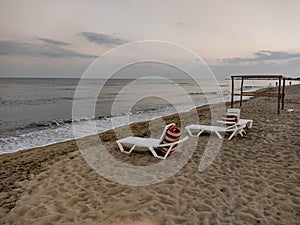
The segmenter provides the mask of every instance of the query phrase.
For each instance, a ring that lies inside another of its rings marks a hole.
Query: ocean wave
[[[78,119],[66,118],[68,119],[62,119],[60,118],[48,121],[44,121],[31,123],[27,125],[23,126],[20,127],[19,130],[21,129],[23,130],[35,128],[45,128],[62,126],[66,124],[70,124],[75,123],[86,121],[99,120],[111,117],[108,115],[99,115],[101,116],[89,117],[82,117]]]
[[[49,98],[31,99],[0,99],[0,105],[5,106],[14,107],[18,107],[26,105],[28,105],[32,106],[45,104],[61,102],[72,101],[74,100],[73,97],[59,97],[55,98]]]

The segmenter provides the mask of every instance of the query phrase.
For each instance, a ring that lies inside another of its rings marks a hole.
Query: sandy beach
[[[300,114],[300,85],[286,86],[285,109],[277,115],[277,98],[259,97],[244,101],[241,113],[242,118],[254,119],[253,128],[249,129],[244,137],[238,135],[231,140],[224,140],[220,151],[211,165],[204,172],[198,172],[199,163],[211,135],[202,135],[198,138],[191,138],[181,146],[172,157],[180,157],[181,153],[196,144],[196,150],[183,168],[173,176],[159,183],[138,187],[122,185],[111,181],[99,175],[84,159],[74,140],[38,148],[0,156],[0,224],[132,224],[235,224],[286,224],[295,225],[300,223]],[[113,157],[121,161],[133,165],[142,166],[161,162],[147,152],[133,152],[129,155],[120,152],[115,142],[116,136],[113,130],[98,135]],[[149,122],[142,122],[131,125],[132,132],[138,136],[149,137]],[[157,129],[157,135],[161,132],[159,124],[162,120],[166,123],[173,122],[180,124],[178,116],[174,115],[151,122]],[[202,124],[210,123],[209,107],[205,106],[197,109]],[[84,139],[89,146],[95,145],[93,136]],[[293,109],[292,113],[286,109]],[[185,134],[184,127],[180,127]],[[117,129],[122,133],[122,128]]]

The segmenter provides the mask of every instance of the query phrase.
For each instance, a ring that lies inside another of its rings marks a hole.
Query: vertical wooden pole
[[[240,90],[240,108],[242,105],[242,100],[243,92],[243,88],[244,78],[242,77],[241,85]]]
[[[231,92],[231,108],[233,108],[234,94],[234,77],[231,76],[232,89]]]
[[[281,109],[283,110],[284,109],[284,105],[285,91],[285,80],[287,79],[283,78],[283,83],[282,94],[281,98],[282,102],[282,106]]]
[[[278,115],[280,113],[280,109],[281,95],[281,77],[279,77],[278,93],[278,111],[277,109]]]

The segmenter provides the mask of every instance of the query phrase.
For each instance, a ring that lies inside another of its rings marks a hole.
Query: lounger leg
[[[117,141],[117,144],[121,152],[124,152],[125,151],[122,145],[122,144]]]
[[[222,135],[217,131],[214,131],[219,138],[222,139],[223,139]]]
[[[136,145],[132,145],[134,146],[128,151],[125,150],[120,142],[117,142],[118,145],[121,152],[126,153],[128,154],[132,152]]]
[[[155,157],[161,159],[166,159],[174,145],[171,145],[168,150],[164,156],[159,156],[154,149],[155,148],[149,147],[149,149],[153,155]]]
[[[197,138],[198,137],[202,134],[204,130],[199,130],[201,131],[197,134]]]
[[[171,145],[168,150],[163,157],[163,159],[166,159],[170,153],[174,145]]]
[[[154,157],[161,159],[166,159],[164,157],[157,155],[156,150],[155,152],[154,148],[150,147],[148,147],[151,152],[152,153]]]
[[[233,133],[232,131],[232,133],[228,139],[229,140],[230,140],[236,135],[237,131],[236,129]]]
[[[203,131],[204,130],[200,130],[200,132],[195,135],[192,133],[191,129],[188,128],[186,129],[189,135],[193,137],[199,137]]]
[[[242,128],[240,129],[238,129],[233,132],[230,136],[228,140],[231,140],[235,135],[240,134],[243,138],[244,135],[242,134],[246,134],[246,131]]]
[[[193,135],[190,129],[188,128],[186,128],[187,131],[190,136],[194,136]]]
[[[239,132],[239,133],[243,138],[243,134],[246,134],[246,131],[243,129],[242,128]]]
[[[133,147],[127,152],[130,153],[131,153],[135,147],[137,145],[133,145]]]

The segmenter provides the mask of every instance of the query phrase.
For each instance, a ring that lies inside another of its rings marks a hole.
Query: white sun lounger
[[[230,132],[231,134],[228,139],[229,140],[231,140],[235,135],[240,134],[242,137],[244,132],[245,133],[244,129],[246,125],[235,124],[228,127],[217,126],[201,125],[193,124],[188,126],[184,129],[186,129],[190,136],[199,137],[202,133],[207,132],[212,132],[216,134],[221,140],[224,137],[220,134],[223,133]],[[194,132],[196,131],[197,133],[195,134]]]
[[[121,152],[126,153],[128,154],[132,152],[136,146],[145,147],[149,149],[153,155],[155,157],[161,159],[166,159],[173,148],[174,146],[179,144],[187,140],[189,136],[184,137],[183,139],[173,142],[165,144],[162,144],[163,141],[165,137],[167,131],[170,126],[175,125],[174,123],[165,126],[163,133],[159,139],[151,138],[134,137],[132,136],[121,139],[116,141],[117,144]],[[158,155],[157,151],[154,149],[161,148],[163,147],[168,147],[168,149],[165,154],[165,155],[162,156]],[[123,144],[128,144],[133,146],[127,151],[124,149]]]
[[[231,109],[227,109],[226,115],[233,115],[237,117],[237,122],[220,120],[216,122],[221,123],[227,127],[221,126],[217,126],[199,125],[193,124],[186,127],[186,129],[190,136],[194,136],[198,137],[199,136],[204,132],[212,132],[216,134],[219,138],[223,138],[222,137],[221,133],[231,133],[231,134],[227,140],[231,140],[235,135],[240,134],[242,137],[247,132],[243,129],[246,127],[252,128],[253,124],[253,120],[247,119],[240,119],[240,109],[236,108],[229,108]],[[195,134],[193,133],[198,132]]]
[[[227,114],[229,115],[233,115],[237,116],[237,120],[238,120],[237,122],[242,125],[246,125],[248,128],[252,128],[253,124],[253,120],[249,119],[241,119],[240,116],[240,109],[236,108],[231,108],[227,109]]]

